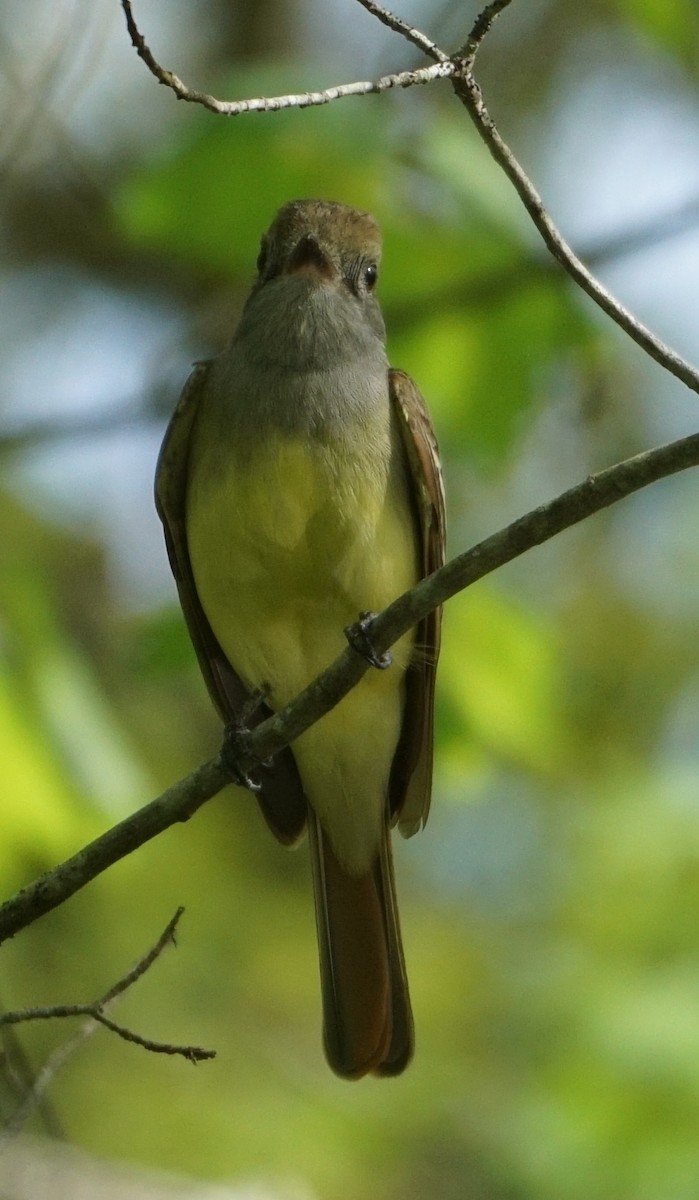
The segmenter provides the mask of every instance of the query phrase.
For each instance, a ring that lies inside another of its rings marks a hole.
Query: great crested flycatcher
[[[343,630],[363,610],[380,610],[443,561],[444,507],[438,451],[424,400],[408,375],[388,367],[383,320],[374,294],[381,249],[378,227],[370,215],[334,202],[301,199],[282,206],[260,246],[257,277],[230,345],[218,358],[195,366],[165,436],[157,470],[156,498],[184,614],[213,701],[225,722],[234,722],[246,698],[261,689],[265,698],[253,721],[284,705],[337,656],[345,644]],[[431,791],[434,685],[441,615],[433,613],[394,646],[392,668],[368,672],[352,692],[261,772],[260,805],[278,840],[291,845],[309,828],[323,1000],[325,1049],[331,1067],[344,1078],[399,1074],[413,1054],[413,1025],[399,926],[389,835],[391,824],[409,837],[426,819]]]

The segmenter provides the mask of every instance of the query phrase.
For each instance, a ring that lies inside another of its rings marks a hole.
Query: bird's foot
[[[375,649],[371,639],[371,629],[377,614],[369,611],[361,612],[358,621],[343,630],[350,646],[374,667],[381,670],[387,669],[392,663],[393,659],[390,652],[380,653]]]
[[[248,728],[245,717],[250,715],[249,707],[255,697],[253,697],[244,707],[234,721],[225,726],[220,755],[223,765],[232,782],[256,794],[261,791],[261,784],[241,763],[246,758]]]

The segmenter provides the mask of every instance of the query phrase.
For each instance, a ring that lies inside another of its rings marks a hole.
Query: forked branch
[[[433,60],[432,66],[385,75],[375,81],[358,81],[338,85],[319,91],[226,101],[190,88],[176,75],[159,64],[136,24],[131,0],[121,0],[131,40],[139,55],[159,82],[172,90],[179,99],[200,104],[218,115],[237,116],[252,112],[270,112],[321,105],[347,97],[380,93],[393,88],[404,88],[448,78],[490,153],[512,183],[548,249],[579,287],[638,345],[653,359],[692,390],[699,393],[699,371],[646,327],[605,288],[570,247],[547,212],[541,197],[499,132],[488,111],[474,73],[477,54],[494,21],[513,0],[491,0],[478,15],[464,44],[449,56],[426,35],[372,0],[357,0],[365,9]]]
[[[101,1025],[124,1040],[155,1053],[181,1056],[194,1063],[215,1057],[215,1052],[194,1046],[176,1045],[147,1038],[111,1020],[106,1014],[106,1009],[110,1006],[140,979],[160,957],[166,948],[175,943],[175,932],[184,911],[179,908],[154,944],[122,978],[97,1000],[85,1004],[57,1005],[0,1013],[0,1028],[21,1025],[31,1021],[67,1018],[85,1018],[76,1034],[62,1044],[50,1055],[0,1134],[0,1143],[19,1132],[40,1104],[47,1089],[61,1067],[83,1043]]]

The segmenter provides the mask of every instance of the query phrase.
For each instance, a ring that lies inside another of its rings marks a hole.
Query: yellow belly
[[[340,653],[346,644],[342,630],[364,609],[380,610],[417,579],[415,538],[400,458],[390,453],[359,458],[336,448],[286,439],[269,440],[247,460],[212,474],[207,468],[206,445],[195,445],[191,461],[187,508],[187,533],[194,576],[204,612],[232,665],[251,689],[267,685],[273,707],[284,705]],[[345,866],[358,872],[366,870],[376,850],[386,799],[388,778],[402,719],[404,669],[411,657],[410,635],[394,646],[394,666],[386,671],[370,671],[351,694],[292,745],[307,796]]]

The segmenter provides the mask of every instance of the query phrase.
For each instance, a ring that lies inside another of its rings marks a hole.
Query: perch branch
[[[699,434],[695,434],[634,456],[584,480],[548,503],[540,506],[458,556],[397,599],[374,620],[371,631],[372,644],[379,655],[440,604],[483,577],[568,528],[654,482],[699,464]],[[69,858],[0,906],[0,942],[10,937],[48,911],[56,908],[102,871],[174,823],[185,821],[231,780],[220,754]],[[366,660],[349,647],[291,703],[239,738],[241,770],[248,772],[281,750],[339,702],[369,669]]]

